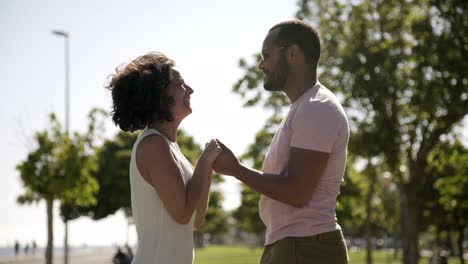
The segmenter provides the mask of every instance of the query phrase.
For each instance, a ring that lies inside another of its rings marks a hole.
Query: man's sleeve
[[[338,134],[339,126],[339,119],[337,110],[331,105],[326,102],[307,102],[298,109],[291,122],[291,127],[292,133],[290,146],[293,147],[318,151],[327,153],[331,153],[334,144]]]

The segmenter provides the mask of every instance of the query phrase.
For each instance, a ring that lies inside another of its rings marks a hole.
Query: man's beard
[[[279,61],[277,65],[277,70],[272,73],[271,76],[270,80],[268,82],[264,82],[264,89],[268,91],[282,91],[286,82],[289,72],[289,66],[286,60],[285,55],[283,52],[280,57]]]

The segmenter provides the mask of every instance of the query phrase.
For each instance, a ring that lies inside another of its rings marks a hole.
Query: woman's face
[[[170,110],[174,118],[181,120],[193,112],[190,105],[190,95],[194,92],[192,88],[186,84],[180,74],[177,70],[173,69],[173,77],[169,84],[168,89],[168,95],[174,99],[174,104],[172,105]]]

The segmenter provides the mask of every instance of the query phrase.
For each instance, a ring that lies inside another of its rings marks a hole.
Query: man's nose
[[[263,71],[264,69],[264,61],[262,60],[260,60],[257,65],[257,67],[258,69]]]

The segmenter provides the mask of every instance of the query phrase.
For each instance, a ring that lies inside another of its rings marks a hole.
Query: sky
[[[191,100],[193,113],[182,122],[181,128],[187,131],[201,145],[213,138],[219,138],[238,155],[244,153],[269,114],[260,108],[243,108],[240,97],[231,92],[232,86],[243,75],[237,63],[241,57],[251,60],[251,55],[260,51],[264,37],[271,26],[282,21],[292,19],[297,8],[295,0],[246,0],[226,1],[206,0],[188,1],[136,0],[132,1],[110,0],[93,1],[89,0],[72,1],[34,0],[0,0],[0,73],[2,101],[0,105],[0,149],[0,216],[0,246],[11,246],[16,239],[23,244],[35,240],[40,247],[46,244],[46,214],[45,203],[18,206],[16,199],[23,191],[16,165],[26,158],[27,153],[34,147],[33,133],[49,128],[48,113],[55,112],[61,122],[65,123],[65,100],[64,39],[52,34],[52,30],[64,30],[70,35],[70,131],[84,132],[88,122],[85,116],[96,106],[110,111],[111,101],[109,92],[103,88],[116,67],[150,51],[158,50],[176,61],[177,67],[185,80],[195,91]],[[119,212],[99,222],[83,217],[69,223],[69,243],[74,246],[123,244],[128,238],[131,244],[136,242],[134,228],[128,229],[123,214]],[[239,206],[239,186],[236,180],[228,178],[222,187],[225,197],[224,208],[229,210]],[[55,207],[54,230],[54,245],[63,246],[63,225]],[[106,124],[106,137],[111,138],[119,130],[109,120]]]

